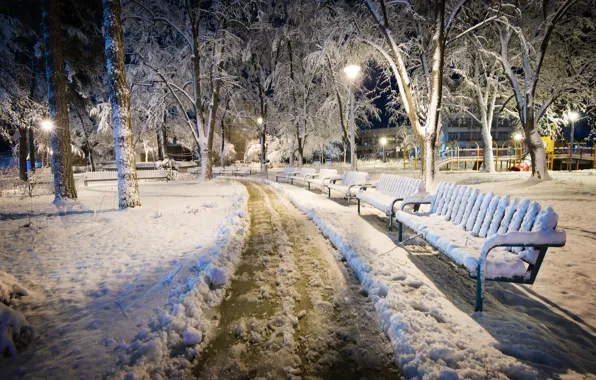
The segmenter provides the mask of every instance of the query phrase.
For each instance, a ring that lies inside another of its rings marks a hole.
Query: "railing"
[[[477,142],[473,141],[466,144],[464,148],[460,147],[457,141],[452,141],[441,144],[439,158],[439,166],[447,166],[450,170],[454,170],[454,166],[460,171],[462,162],[466,171],[468,163],[473,163],[473,167],[479,168],[480,163],[484,161],[484,150]],[[520,141],[511,140],[503,143],[501,147],[493,140],[492,154],[495,160],[495,170],[500,171],[507,170],[523,161],[523,156],[527,153],[526,149]]]
[[[566,164],[565,170],[570,170],[573,160],[575,160],[576,166],[575,170],[579,170],[580,161],[592,161],[592,168],[596,169],[596,158],[595,160],[596,152],[595,153],[596,147],[589,147],[584,143],[574,143],[572,148],[571,143],[567,143],[566,145],[562,145],[555,147],[552,156],[553,163],[555,158],[561,160],[560,168],[562,169],[563,163],[564,161]],[[551,169],[554,164],[551,164]]]

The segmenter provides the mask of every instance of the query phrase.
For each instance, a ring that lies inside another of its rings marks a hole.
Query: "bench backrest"
[[[338,175],[337,170],[335,169],[321,169],[318,174],[320,179],[334,177]]]
[[[378,182],[377,180],[376,187],[377,191],[390,196],[403,198],[404,197],[417,193],[422,183],[422,180],[394,175],[386,174],[382,174]]]
[[[366,184],[369,180],[369,174],[366,172],[348,171],[343,174],[342,179],[342,184],[348,186],[354,185],[357,184]]]
[[[86,173],[85,178],[89,180],[118,180],[117,171],[97,171],[95,172],[90,172]]]
[[[502,234],[512,231],[520,231],[524,232],[542,230],[555,230],[558,220],[558,216],[551,207],[541,210],[541,206],[537,202],[526,199],[512,198],[508,195],[501,197],[491,192],[486,194],[466,186],[459,186],[452,183],[441,183],[438,187],[431,208],[431,213],[442,216],[447,220],[476,236],[484,238],[498,233]],[[533,263],[535,259],[527,256],[527,249],[523,260]],[[521,253],[524,249],[520,247],[515,247],[510,250],[517,253]]]
[[[284,176],[286,176],[291,173],[295,172],[297,169],[293,167],[286,167],[288,168],[284,168],[282,172],[280,174]]]
[[[89,172],[85,174],[85,179],[90,180],[118,180],[118,175],[117,171],[98,171],[96,172]],[[143,179],[164,178],[168,176],[166,170],[160,169],[155,169],[151,170],[141,170],[137,171],[137,179]]]
[[[307,175],[311,175],[316,174],[316,169],[314,168],[301,168],[300,171],[299,176],[302,177],[306,176]]]

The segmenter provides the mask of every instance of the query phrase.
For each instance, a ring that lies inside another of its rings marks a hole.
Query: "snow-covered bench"
[[[276,174],[275,178],[276,180],[277,183],[278,181],[278,179],[281,178],[288,180],[289,175],[296,172],[299,169],[292,167],[286,167],[288,168],[284,168],[282,172]]]
[[[350,204],[351,196],[362,186],[366,185],[370,185],[369,180],[369,174],[365,172],[348,171],[344,173],[342,177],[338,178],[331,179],[327,185],[328,191],[328,196],[330,199],[332,190],[344,194],[348,199],[348,207]]]
[[[408,196],[414,195],[423,189],[423,180],[387,174],[381,174],[380,179],[372,186],[361,187],[355,194],[358,200],[358,213],[360,213],[360,203],[363,201],[385,213],[389,219],[388,223],[389,231],[392,231],[393,219],[395,215],[395,204]]]
[[[477,279],[475,311],[482,311],[482,292],[485,280],[502,281],[529,284],[534,282],[548,247],[560,247],[566,244],[566,232],[556,230],[558,217],[551,207],[541,210],[539,203],[524,199],[495,196],[492,192],[485,194],[469,187],[446,183],[440,183],[436,193],[423,198],[409,197],[404,200],[396,216],[401,241],[402,223],[409,227],[452,260],[466,269],[470,276]],[[403,210],[406,205],[430,204],[430,210],[425,213],[411,213]]]
[[[311,185],[317,186],[321,189],[325,188],[327,183],[331,180],[341,178],[338,174],[337,169],[321,169],[318,173],[311,177],[306,178],[306,182],[308,183],[308,189],[310,189]]]
[[[312,177],[316,175],[316,169],[314,168],[301,168],[300,171],[299,171],[289,174],[287,178],[289,179],[291,184],[293,184],[295,180],[296,181],[306,182],[307,179]]]
[[[117,171],[99,171],[97,172],[89,172],[85,174],[84,179],[84,185],[87,186],[88,182],[115,181],[119,180]],[[167,171],[162,169],[156,169],[154,170],[137,170],[137,179],[167,179],[168,175]]]

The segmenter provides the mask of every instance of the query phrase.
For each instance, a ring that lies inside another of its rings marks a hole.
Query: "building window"
[[[463,141],[469,141],[471,138],[471,133],[469,132],[461,132],[460,135],[460,140]]]
[[[459,138],[459,133],[448,133],[448,141],[457,141]]]

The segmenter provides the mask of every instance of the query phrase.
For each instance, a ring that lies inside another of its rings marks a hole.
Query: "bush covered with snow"
[[[14,299],[29,295],[31,293],[24,286],[20,284],[16,278],[0,270],[0,355],[14,356],[18,351],[23,349],[31,343],[34,337],[35,331],[33,327],[27,321],[23,314],[9,307]]]

